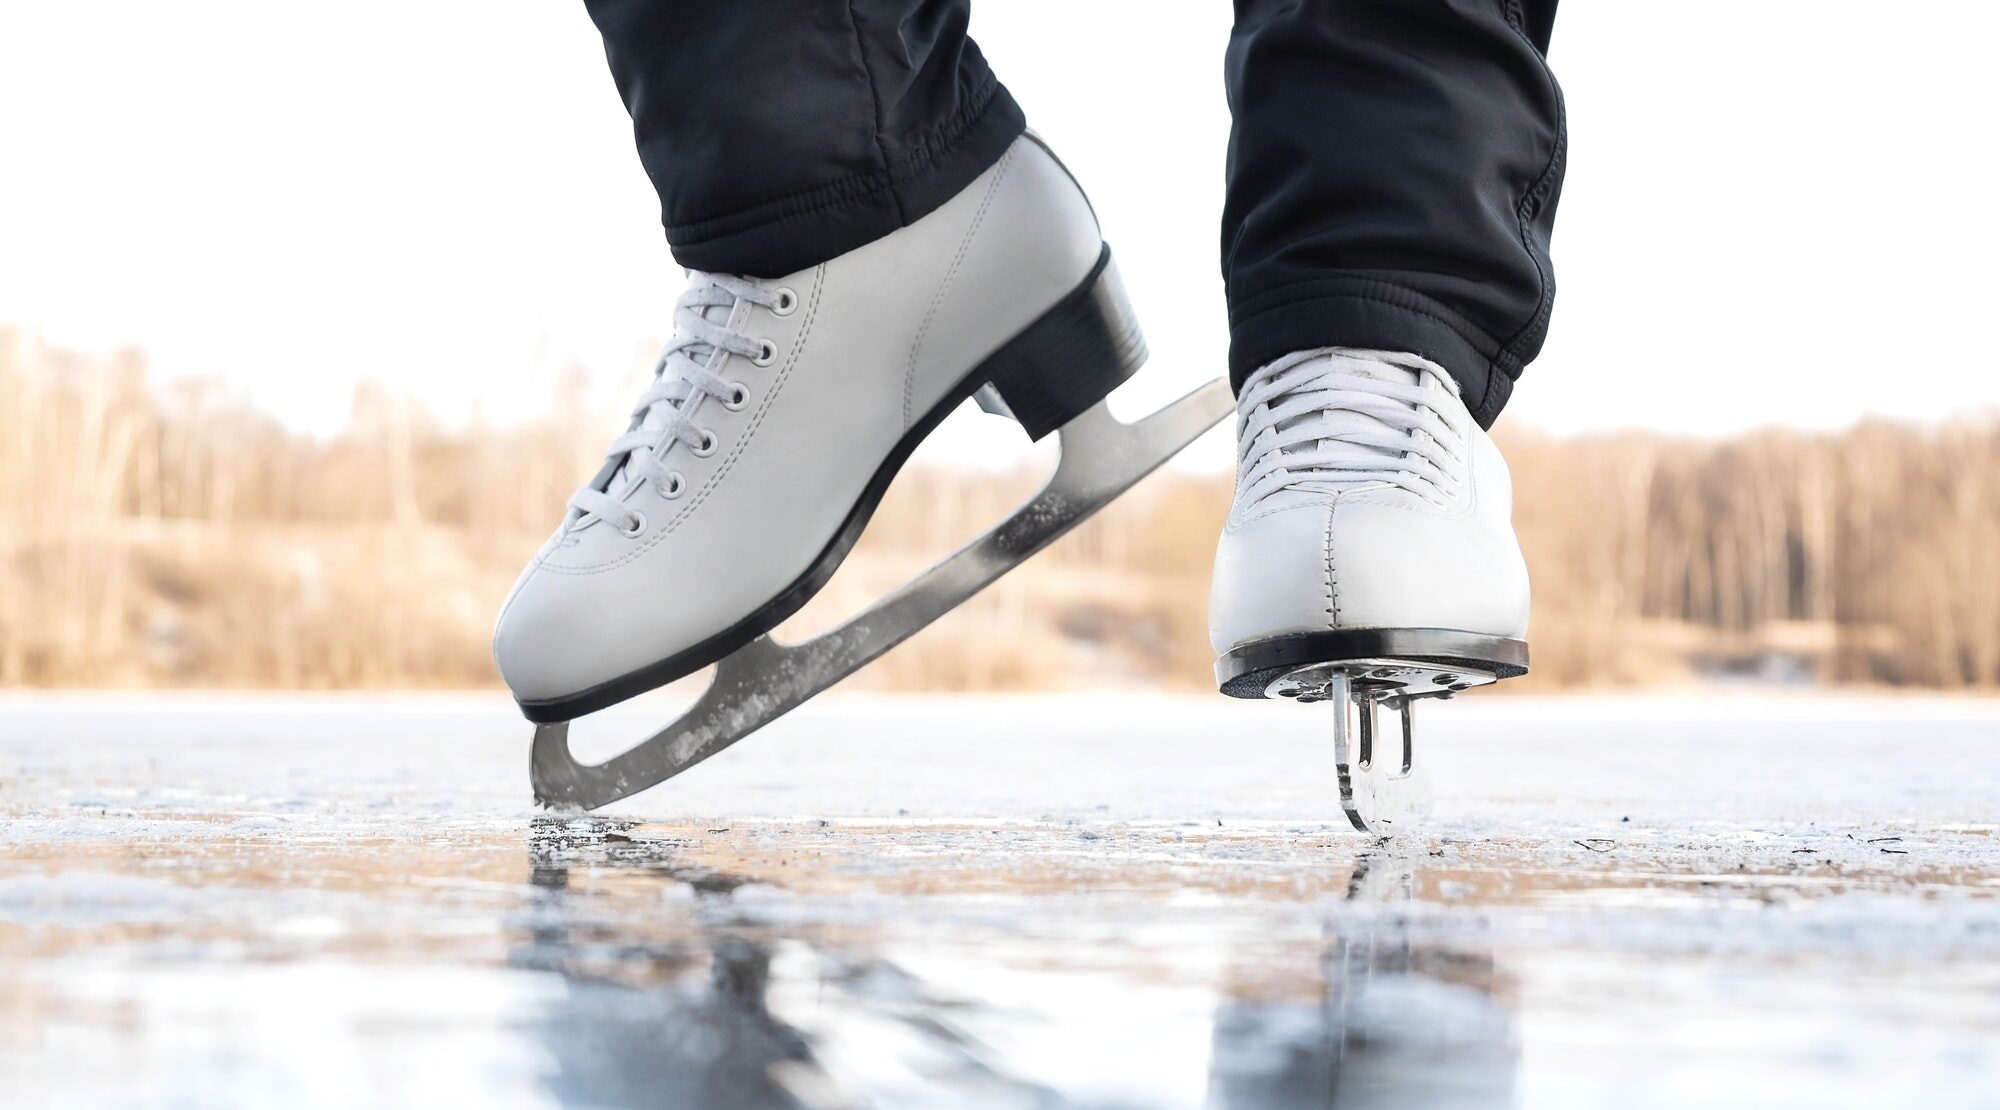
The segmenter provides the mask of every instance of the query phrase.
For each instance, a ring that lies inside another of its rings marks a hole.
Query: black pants
[[[1491,424],[1546,332],[1554,288],[1547,248],[1565,157],[1562,97],[1544,62],[1556,0],[1238,0],[1224,74],[1233,117],[1221,245],[1231,327],[1231,380],[1291,350],[1338,345],[1418,352],[1449,369],[1481,424]],[[664,228],[677,260],[696,269],[774,277],[816,264],[904,226],[939,206],[995,161],[1024,128],[1024,116],[966,33],[970,0],[586,0],[634,124],[642,161],[661,198]],[[1144,82],[1172,74],[1114,74],[1142,98]]]

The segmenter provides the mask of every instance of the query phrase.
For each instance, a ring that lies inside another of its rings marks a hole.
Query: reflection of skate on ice
[[[1231,999],[1217,1009],[1211,1044],[1209,1102],[1224,1107],[1334,1106],[1343,1110],[1514,1107],[1520,1058],[1519,1034],[1506,1006],[1495,999],[1499,980],[1492,948],[1476,934],[1420,936],[1412,921],[1423,916],[1414,895],[1418,860],[1426,859],[1423,839],[1380,840],[1356,860],[1344,905],[1328,915],[1316,1000],[1289,993],[1267,998]]]
[[[596,807],[656,783],[730,744],[880,655],[1090,515],[1227,413],[1227,394],[1219,383],[1130,428],[1114,421],[1100,402],[1144,361],[1144,344],[1085,196],[1038,140],[1028,135],[955,198],[900,230],[809,270],[767,281],[696,273],[676,312],[676,333],[627,430],[513,589],[496,627],[495,659],[526,716],[539,723],[533,769],[537,797],[545,803]],[[976,393],[984,406],[1018,420],[1033,439],[1058,431],[1062,462],[1041,495],[980,539],[841,627],[800,645],[780,645],[764,635],[822,588],[854,543],[903,460],[950,411]],[[566,746],[566,722],[719,662],[715,682],[690,712],[639,748],[593,768],[575,763]]]
[[[1457,386],[1438,366],[1411,355],[1329,348],[1286,356],[1249,376],[1238,398],[1239,473],[1235,499],[1218,551],[1210,611],[1219,686],[1233,697],[1331,701],[1343,807],[1358,830],[1391,832],[1429,812],[1429,794],[1414,747],[1412,703],[1526,673],[1528,581],[1510,519],[1511,489],[1505,462],[1459,398]],[[1399,717],[1395,740],[1383,737],[1378,719],[1385,708]]]

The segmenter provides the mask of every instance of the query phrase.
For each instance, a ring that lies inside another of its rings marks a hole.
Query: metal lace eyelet
[[[777,299],[771,310],[774,315],[782,317],[791,315],[798,307],[799,299],[795,291],[788,287],[781,287],[776,292]]]
[[[739,381],[731,383],[731,392],[729,396],[722,399],[723,406],[730,411],[739,411],[747,404],[750,395],[749,388],[745,383]]]
[[[655,489],[663,499],[676,499],[685,491],[686,483],[684,476],[676,470],[668,474],[664,481],[655,480]]]
[[[719,440],[715,433],[707,429],[701,429],[702,439],[700,443],[690,448],[693,454],[699,457],[707,457],[715,453]]]
[[[631,511],[629,515],[631,522],[629,526],[620,529],[622,534],[631,538],[635,538],[641,535],[646,529],[648,525],[647,519],[644,514],[637,511]]]
[[[771,365],[777,358],[777,347],[775,343],[768,339],[759,340],[759,352],[752,360],[754,364],[761,367]]]

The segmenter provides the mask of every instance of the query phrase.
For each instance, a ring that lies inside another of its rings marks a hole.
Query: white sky
[[[334,5],[271,4],[268,0],[31,0],[0,6],[0,321],[33,324],[60,345],[146,347],[162,374],[223,373],[300,426],[337,427],[362,376],[402,382],[439,414],[505,416],[533,403],[555,368],[581,362],[611,391],[663,336],[679,284],[593,28],[576,0],[356,0]],[[2000,301],[1995,42],[2000,9],[1986,3],[1717,0],[1671,6],[1568,0],[1551,58],[1570,100],[1573,154],[1554,247],[1561,289],[1549,348],[1522,384],[1509,417],[1560,431],[1636,426],[1709,433],[1775,422],[1836,427],[1869,412],[1933,418],[2000,403],[2000,359],[1986,330]],[[1226,114],[1219,74],[1229,5],[1126,0],[984,0],[973,28],[1005,81],[1093,193],[1155,351],[1143,392],[1162,398],[1222,371],[1226,332],[1215,258]]]

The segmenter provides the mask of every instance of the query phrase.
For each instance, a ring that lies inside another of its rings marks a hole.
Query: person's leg
[[[663,222],[677,261],[701,271],[775,277],[830,259],[907,225],[936,209],[997,161],[1024,129],[1022,113],[966,34],[970,0],[768,0],[704,3],[663,0],[585,0],[604,41],[614,80],[632,118],[640,156],[661,200]]]
[[[1440,696],[1526,672],[1530,587],[1511,521],[1511,487],[1504,460],[1485,430],[1506,402],[1515,377],[1541,346],[1554,290],[1546,248],[1565,155],[1561,97],[1543,62],[1554,0],[1239,0],[1226,73],[1234,118],[1222,244],[1231,322],[1230,371],[1238,392],[1238,484],[1217,555],[1209,627],[1221,690],[1236,697],[1332,701],[1343,806],[1358,829],[1392,830],[1424,793],[1402,766],[1413,761],[1408,730],[1412,698]],[[1370,754],[1370,725],[1382,705],[1403,710],[1404,760]],[[1349,703],[1362,704],[1360,744],[1346,742]]]
[[[1459,383],[1464,400],[1482,426],[1490,425],[1545,335],[1554,288],[1547,248],[1564,166],[1565,136],[1561,95],[1544,61],[1556,4],[1553,0],[1240,0],[1225,69],[1233,116],[1221,253],[1230,309],[1232,380],[1239,386],[1250,372],[1292,351],[1332,345],[1413,353],[1442,365]]]

